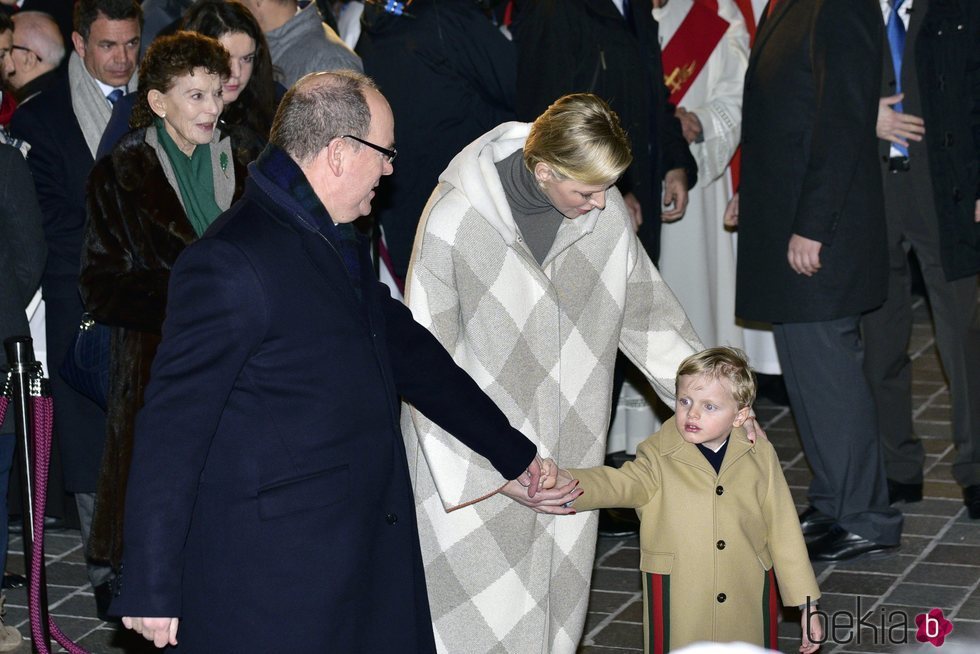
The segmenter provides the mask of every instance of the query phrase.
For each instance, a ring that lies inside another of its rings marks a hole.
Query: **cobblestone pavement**
[[[820,651],[833,654],[911,651],[936,652],[934,646],[914,641],[914,616],[937,607],[955,624],[947,643],[980,642],[980,521],[969,521],[950,470],[953,453],[950,439],[949,398],[934,348],[927,308],[921,300],[917,308],[911,351],[914,361],[915,428],[924,441],[928,455],[924,501],[901,507],[907,518],[900,552],[881,558],[815,567],[823,595],[821,606],[838,625],[834,642],[827,642]],[[594,573],[589,616],[580,654],[622,654],[642,652],[642,601],[640,589],[638,539],[600,539]],[[117,626],[96,619],[94,599],[87,585],[78,532],[67,530],[46,535],[48,594],[51,613],[64,632],[92,653],[129,654],[154,651]],[[810,474],[802,454],[791,415],[787,407],[761,403],[756,410],[781,458],[794,497],[802,510]],[[8,591],[6,623],[18,627],[26,638],[29,634],[25,589]],[[780,628],[780,651],[796,653],[800,640],[799,617],[786,613]],[[8,569],[23,571],[20,538],[13,537]],[[847,623],[850,615],[864,616],[863,627]],[[980,644],[960,651],[980,652]],[[20,650],[29,651],[28,642]]]

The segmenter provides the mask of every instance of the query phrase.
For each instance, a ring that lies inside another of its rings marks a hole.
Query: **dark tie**
[[[891,0],[892,8],[886,26],[887,35],[895,74],[895,93],[902,93],[901,79],[902,75],[902,62],[905,46],[906,28],[898,12],[905,0]],[[903,157],[908,157],[908,151],[906,147],[899,145],[892,145]],[[894,110],[899,112],[903,111],[903,102],[893,105]]]
[[[635,34],[636,32],[636,28],[633,14],[632,13],[631,4],[630,0],[623,0],[623,4],[622,8],[623,16],[631,32]]]
[[[106,97],[110,104],[110,105],[114,105],[119,99],[125,95],[124,91],[120,89],[113,89]]]

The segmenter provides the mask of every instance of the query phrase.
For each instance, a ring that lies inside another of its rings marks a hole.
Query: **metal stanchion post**
[[[32,475],[34,455],[31,433],[33,411],[31,397],[40,397],[43,374],[40,364],[35,360],[31,337],[18,336],[6,339],[3,343],[11,372],[10,381],[12,392],[9,406],[14,410],[17,445],[15,456],[22,482],[23,547],[26,573],[32,574],[30,568],[34,546],[34,510],[33,479]],[[45,569],[42,565],[40,572],[41,601],[40,606],[41,628],[46,648],[50,652],[50,638],[46,591]],[[32,651],[39,652],[38,644],[32,641]],[[43,551],[43,542],[37,544]]]

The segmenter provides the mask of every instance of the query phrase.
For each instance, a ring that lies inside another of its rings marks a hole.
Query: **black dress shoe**
[[[638,535],[640,523],[636,513],[634,509],[611,508],[600,510],[598,531],[600,536],[614,538],[624,538]]]
[[[980,485],[972,485],[964,488],[963,492],[964,500],[964,504],[966,505],[970,519],[976,520],[980,519]]]
[[[898,502],[911,503],[920,502],[923,498],[923,486],[922,482],[914,483],[905,483],[887,479],[888,495],[890,504],[894,504]]]
[[[27,583],[27,578],[24,576],[16,573],[4,572],[2,580],[2,589],[17,589],[25,587]]]
[[[806,540],[809,541],[824,536],[836,522],[833,517],[821,512],[811,505],[799,516],[801,529]]]
[[[834,526],[823,536],[807,543],[809,558],[813,561],[839,562],[853,559],[861,556],[877,554],[883,554],[898,550],[899,545],[885,545],[877,543],[850,532],[838,526]]]

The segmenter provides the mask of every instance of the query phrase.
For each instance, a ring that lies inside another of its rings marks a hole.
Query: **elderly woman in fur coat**
[[[208,227],[241,194],[246,162],[236,161],[234,144],[216,128],[223,107],[222,82],[230,73],[228,52],[214,39],[186,31],[156,40],[147,52],[140,68],[138,98],[130,121],[134,130],[124,137],[109,156],[99,161],[89,177],[87,222],[84,241],[80,287],[85,307],[94,319],[112,327],[107,436],[88,553],[91,558],[110,561],[117,570],[122,557],[123,508],[136,415],[142,405],[151,365],[161,338],[171,266],[186,246],[200,237]]]
[[[407,300],[416,320],[428,327],[521,431],[564,466],[589,467],[602,463],[610,411],[612,379],[617,349],[621,349],[644,372],[664,400],[673,403],[675,371],[679,362],[702,346],[684,312],[639,243],[621,195],[613,185],[632,159],[628,140],[608,104],[592,94],[574,94],[559,99],[532,124],[504,123],[467,146],[444,171],[422,217],[409,272]],[[566,487],[538,492],[534,513],[511,499],[526,504],[486,461],[459,446],[419,411],[403,411],[402,421],[415,487],[416,506],[436,641],[442,652],[572,653],[576,651],[586,616],[597,526],[595,514],[583,513],[556,520],[574,490]]]

